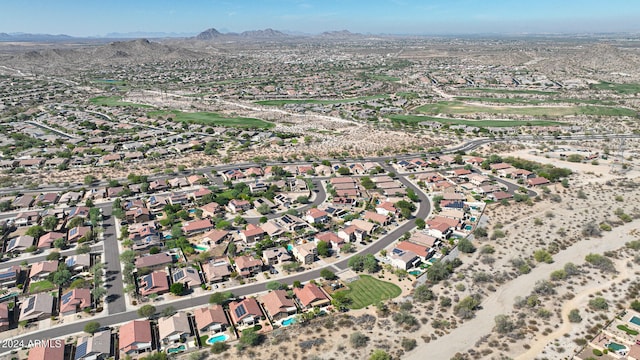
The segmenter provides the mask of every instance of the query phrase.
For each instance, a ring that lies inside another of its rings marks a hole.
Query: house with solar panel
[[[189,266],[189,267],[175,269],[172,274],[172,283],[180,283],[184,284],[184,288],[187,289],[191,288],[198,287],[202,284],[201,278],[199,272],[194,268]]]
[[[51,317],[53,310],[54,299],[49,293],[39,293],[23,300],[20,305],[19,322],[27,321],[39,321]]]
[[[247,298],[240,301],[231,302],[229,305],[229,312],[233,323],[239,326],[251,326],[257,324],[260,320],[264,319],[264,315],[256,299],[254,298]]]
[[[14,265],[13,266],[0,270],[0,288],[7,288],[16,286],[18,278],[19,278],[21,270],[20,266]]]
[[[146,296],[154,294],[158,294],[159,295],[168,292],[170,288],[166,272],[162,271],[155,271],[139,278],[139,291],[141,295]]]
[[[74,360],[101,360],[107,358],[111,355],[111,331],[108,330],[94,333],[93,336],[83,336],[78,339],[75,351]]]
[[[89,289],[78,288],[67,292],[61,296],[60,303],[60,314],[65,315],[73,314],[84,310],[92,306],[91,299],[91,294]]]
[[[6,252],[15,253],[22,253],[28,248],[34,245],[34,237],[27,235],[23,235],[10,239],[7,245]]]
[[[83,238],[87,241],[91,240],[92,230],[91,226],[78,226],[68,230],[67,236],[67,242],[70,244],[79,242]]]
[[[70,209],[68,213],[67,219],[70,220],[74,218],[79,217],[85,219],[89,217],[90,208],[86,206],[78,206]]]
[[[394,247],[388,256],[390,260],[392,265],[400,269],[407,270],[419,266],[421,263],[419,256],[414,252],[410,250],[404,250]]]
[[[63,241],[66,237],[66,235],[67,234],[53,231],[45,234],[40,237],[37,244],[38,249],[48,249],[52,248],[55,241],[59,239],[63,239]]]
[[[127,355],[134,355],[152,351],[152,344],[151,323],[147,320],[135,320],[121,326],[119,329],[119,350]]]
[[[192,330],[189,322],[188,315],[184,312],[179,312],[169,317],[161,317],[158,321],[158,326],[159,340],[165,345],[167,345],[185,341],[188,337],[192,335]]]
[[[69,269],[73,272],[78,272],[87,271],[91,266],[91,254],[76,254],[78,255],[73,255],[66,258],[65,263]]]
[[[225,313],[224,308],[220,305],[215,304],[208,307],[199,308],[193,311],[195,322],[201,336],[208,332],[214,333],[224,331],[229,326],[229,322]]]

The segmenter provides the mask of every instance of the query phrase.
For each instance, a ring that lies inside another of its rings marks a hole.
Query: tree
[[[346,253],[352,253],[354,250],[354,248],[352,244],[350,243],[345,243],[341,249],[341,252]]]
[[[41,226],[39,225],[36,225],[32,226],[28,229],[27,230],[25,234],[32,237],[37,240],[38,239],[45,233],[45,229]]]
[[[50,261],[53,260],[59,260],[60,256],[60,253],[55,251],[53,251],[46,256],[46,260]]]
[[[427,269],[427,279],[433,282],[438,282],[445,279],[449,277],[450,272],[446,265],[443,261],[437,261],[431,266]]]
[[[72,275],[67,266],[66,263],[62,262],[58,266],[57,270],[52,274],[52,282],[58,286],[62,286],[63,285],[69,281]]]
[[[126,250],[121,253],[120,258],[121,262],[125,263],[124,264],[130,263],[132,264],[134,262],[136,255],[134,251],[132,250]]]
[[[70,289],[84,288],[88,288],[90,285],[88,281],[83,278],[76,278],[78,279],[73,280],[69,286]]]
[[[320,274],[324,279],[329,280],[333,280],[337,279],[337,276],[333,272],[328,269],[325,268],[321,270]]]
[[[86,175],[84,178],[84,184],[87,185],[91,185],[96,179],[93,175]]]
[[[156,307],[152,305],[146,304],[139,308],[137,312],[140,317],[147,318],[151,318],[156,312]]]
[[[107,291],[104,287],[100,285],[96,285],[91,291],[91,293],[93,296],[96,303],[98,302],[106,295]]]
[[[463,319],[468,319],[474,317],[474,312],[480,304],[479,297],[475,295],[471,296],[468,296],[462,299],[454,308],[454,313],[458,316]]]
[[[47,216],[47,217],[43,219],[42,224],[43,227],[48,230],[53,230],[57,227],[58,223],[58,218],[54,216]]]
[[[215,354],[219,354],[225,352],[230,347],[225,343],[227,342],[215,342],[211,347],[211,353]],[[198,353],[193,353],[196,354]]]
[[[301,204],[308,204],[309,202],[309,197],[304,195],[303,195],[296,197],[296,201]]]
[[[421,218],[416,218],[415,221],[416,227],[421,230],[425,228],[426,224],[425,220]]]
[[[596,310],[607,310],[609,306],[606,300],[602,297],[597,297],[592,299],[588,302],[589,306]]]
[[[317,245],[317,252],[319,256],[326,257],[330,255],[329,247],[328,243],[324,241],[319,241]]]
[[[636,311],[640,311],[640,301],[638,300],[634,300],[630,305],[631,308]]]
[[[365,335],[360,332],[356,331],[357,332],[352,333],[349,338],[351,346],[355,348],[359,348],[364,347],[366,346],[369,340],[369,338]]]
[[[338,291],[338,292],[333,293],[331,303],[335,308],[341,311],[348,309],[348,307],[351,303],[351,298],[347,297],[346,292],[342,291]]]
[[[582,321],[582,317],[581,317],[578,309],[573,309],[569,312],[568,317],[569,321],[573,323],[578,323]]]
[[[262,215],[268,214],[270,211],[271,210],[268,204],[264,203],[260,205],[255,209]]]
[[[287,288],[287,285],[279,282],[277,281],[272,281],[270,282],[269,282],[265,285],[266,289],[271,291],[276,290],[282,290]]]
[[[84,224],[85,219],[79,216],[78,216],[68,221],[66,227],[70,229],[80,226]]]
[[[228,252],[229,256],[234,257],[236,254],[237,249],[235,244],[234,242],[230,242],[227,248],[227,254]]]
[[[342,166],[341,167],[340,166],[336,172],[338,173],[338,174],[343,176],[350,175],[350,169],[348,167]]]
[[[170,287],[170,292],[175,295],[177,296],[181,296],[184,292],[185,291],[184,286],[184,284],[180,282],[174,282]]]
[[[475,252],[476,248],[475,247],[468,238],[463,238],[459,240],[458,244],[458,248],[461,252],[466,253],[471,253]]]
[[[415,301],[423,303],[434,299],[434,294],[430,288],[427,285],[423,284],[416,287],[413,294],[413,299],[414,297]]]
[[[393,358],[388,353],[383,350],[379,349],[376,349],[369,358],[369,360],[390,360]]]
[[[231,292],[216,292],[212,294],[211,294],[209,299],[209,303],[212,304],[224,305],[229,299],[233,297],[233,296]]]
[[[515,324],[511,321],[507,315],[506,315],[500,314],[502,315],[498,315],[494,318],[495,324],[494,328],[498,333],[503,334],[507,334],[511,332],[515,329]]]
[[[91,249],[90,245],[86,243],[81,243],[83,244],[78,245],[76,249],[76,254],[86,254],[90,252],[91,250]]]
[[[260,344],[263,340],[263,336],[264,335],[258,334],[254,328],[250,328],[242,331],[242,334],[239,340],[241,344],[251,346],[255,346]]]
[[[99,322],[95,321],[90,321],[85,325],[84,329],[84,333],[85,332],[92,335],[96,332],[98,331],[98,330],[101,326]]]
[[[170,306],[172,305],[168,306],[162,310],[162,316],[164,317],[168,317],[173,315],[177,313],[177,311],[174,306]]]
[[[551,255],[547,251],[543,249],[540,249],[534,252],[534,259],[539,262],[552,263],[553,259]]]

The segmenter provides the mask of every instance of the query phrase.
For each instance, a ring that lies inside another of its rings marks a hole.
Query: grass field
[[[53,283],[48,280],[43,280],[39,281],[30,283],[29,288],[29,292],[33,294],[33,293],[37,293],[51,290],[56,288],[56,287]]]
[[[115,96],[101,96],[95,97],[89,100],[92,104],[100,106],[119,107],[125,107],[146,108],[152,108],[152,106],[127,102],[123,102],[121,97]]]
[[[442,101],[437,103],[424,105],[418,108],[417,111],[428,114],[471,114],[482,113],[508,115],[543,116],[556,117],[575,115],[618,116],[630,116],[635,117],[637,112],[630,109],[618,107],[590,106],[567,106],[563,107],[559,106],[521,107],[497,106],[481,106],[466,104],[460,101]]]
[[[379,74],[365,73],[367,74],[363,74],[365,78],[370,79],[381,81],[383,81],[396,82],[401,80],[400,78],[383,74]]]
[[[287,104],[321,104],[325,105],[329,104],[350,103],[354,102],[388,98],[388,95],[372,95],[374,96],[358,97],[359,98],[339,99],[326,100],[316,99],[297,99],[275,100],[270,100],[256,101],[257,104],[271,106],[281,106]]]
[[[532,105],[555,104],[583,104],[604,105],[613,106],[617,105],[616,102],[607,100],[587,99],[571,99],[567,98],[549,99],[539,100],[541,99],[528,99],[519,97],[505,98],[477,97],[457,96],[456,99],[458,100],[470,102],[481,102],[507,104],[521,104]]]
[[[209,112],[195,112],[193,113],[174,110],[175,111],[152,111],[147,114],[149,117],[154,118],[171,115],[174,121],[213,126],[222,126],[244,128],[259,128],[266,129],[274,127],[275,124],[262,120],[253,118],[235,117],[225,117],[217,113]]]
[[[515,89],[509,89],[487,88],[470,88],[468,89],[459,89],[461,90],[470,91],[489,92],[493,93],[510,94],[525,94],[546,95],[550,95],[557,94],[557,91],[545,91],[537,90]]]
[[[590,87],[591,89],[602,90],[611,90],[620,94],[636,94],[640,93],[640,84],[628,83],[613,83],[604,82],[597,84],[591,84]]]
[[[401,290],[397,285],[380,280],[368,275],[360,275],[360,279],[353,282],[348,285],[349,290],[344,290],[345,294],[351,301],[350,309],[360,309],[378,302],[382,300],[389,300],[398,296],[401,294]]]
[[[412,115],[393,115],[389,117],[392,121],[408,124],[418,124],[427,121],[433,121],[450,125],[463,125],[481,127],[508,127],[531,126],[552,126],[563,125],[563,123],[554,121],[542,120],[530,120],[526,121],[510,120],[467,120],[463,119],[441,118],[428,116]]]

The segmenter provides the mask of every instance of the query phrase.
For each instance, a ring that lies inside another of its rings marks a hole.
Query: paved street
[[[122,277],[121,272],[121,264],[119,258],[119,252],[116,234],[115,218],[112,214],[112,203],[105,203],[97,206],[103,210],[104,241],[103,242],[105,251],[104,252],[105,270],[107,279],[112,279],[106,281],[105,285],[107,289],[107,298],[114,299],[108,303],[108,308],[109,314],[121,313],[126,311],[126,307]]]

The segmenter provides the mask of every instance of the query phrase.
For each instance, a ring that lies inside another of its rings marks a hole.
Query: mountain
[[[224,35],[214,28],[210,28],[202,32],[195,36],[196,41],[197,40],[211,40],[219,38],[223,36]]]
[[[241,33],[240,36],[249,38],[276,38],[287,37],[288,35],[282,32],[268,28],[267,29],[261,30],[246,31]]]
[[[174,32],[144,32],[140,31],[138,32],[128,32],[124,33],[116,32],[109,33],[103,36],[103,38],[114,39],[125,39],[134,38],[132,39],[141,38],[183,38],[190,37],[196,35],[193,33],[184,33],[182,32],[178,33]]]
[[[39,41],[46,42],[65,41],[75,39],[74,37],[68,35],[62,34],[55,35],[49,34],[40,34],[18,33],[0,33],[0,41],[7,42],[9,41],[14,42],[37,42]]]
[[[324,32],[319,35],[320,37],[329,38],[344,38],[361,37],[362,35],[363,34],[353,33],[347,30],[342,30],[338,31],[328,31]]]

